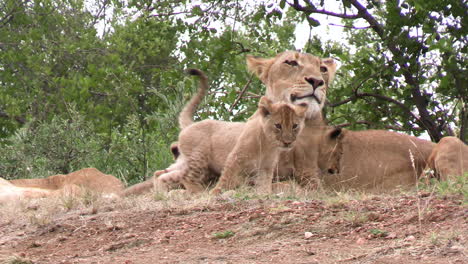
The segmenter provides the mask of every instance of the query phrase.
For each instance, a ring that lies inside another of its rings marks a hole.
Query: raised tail
[[[208,79],[204,72],[200,70],[196,69],[187,69],[187,73],[191,75],[198,76],[200,79],[198,91],[187,104],[183,108],[179,115],[179,123],[180,129],[184,129],[186,127],[190,125],[194,122],[193,116],[198,106],[202,100],[205,95],[208,88]]]

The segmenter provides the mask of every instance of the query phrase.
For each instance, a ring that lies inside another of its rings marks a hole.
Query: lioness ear
[[[337,65],[336,64],[335,60],[332,58],[324,58],[326,59],[322,59],[322,63],[327,67],[328,83],[329,84],[333,81],[335,74]]]
[[[258,107],[263,117],[269,116],[272,110],[272,106],[273,102],[267,97],[266,96],[262,96],[259,102]]]
[[[333,129],[332,130],[329,135],[330,139],[337,139],[342,137],[342,129],[339,127],[337,127]]]
[[[268,70],[273,63],[274,62],[274,58],[267,59],[253,56],[251,55],[247,55],[246,59],[247,63],[247,67],[249,71],[255,74],[261,81],[265,82],[267,78],[267,74]]]

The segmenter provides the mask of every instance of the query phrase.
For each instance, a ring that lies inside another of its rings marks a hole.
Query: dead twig
[[[249,86],[252,81],[253,77],[253,74],[251,74],[249,79],[245,85],[242,89],[238,96],[235,100],[233,104],[231,106],[229,110],[229,113],[233,113],[232,112],[234,108],[238,103],[243,96]]]

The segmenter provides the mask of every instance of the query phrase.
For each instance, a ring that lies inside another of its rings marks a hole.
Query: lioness
[[[244,126],[242,133],[237,140],[236,145],[229,154],[223,168],[221,177],[212,192],[214,194],[218,194],[223,190],[235,188],[245,181],[242,175],[254,175],[256,188],[258,192],[265,193],[271,193],[274,168],[277,163],[279,155],[282,150],[288,150],[292,148],[297,136],[303,128],[305,114],[308,106],[304,103],[298,106],[285,103],[274,103],[264,95],[260,100],[257,112],[249,120]]]
[[[459,176],[468,173],[468,146],[463,143],[459,138],[453,137],[448,136],[441,139],[438,143],[433,149],[428,159],[428,162],[426,170],[433,170],[436,177],[442,180],[447,180],[451,176]]]
[[[413,186],[426,165],[426,160],[435,146],[432,142],[407,135],[389,131],[379,130],[352,131],[344,129],[332,129],[321,140],[318,163],[321,173],[319,174],[321,181],[326,187],[334,189],[352,189],[376,191],[380,192],[392,189],[398,186],[404,187]]]
[[[66,175],[61,174],[38,179],[18,179],[9,181],[14,185],[20,187],[25,187],[38,188],[48,190],[58,190],[67,188],[73,185],[93,191],[106,194],[119,194],[123,189],[123,183],[114,176],[105,174],[94,168],[85,168]]]

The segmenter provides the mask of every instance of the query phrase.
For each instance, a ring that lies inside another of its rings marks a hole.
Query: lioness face
[[[332,80],[336,69],[336,65],[333,59],[322,59],[309,54],[292,51],[287,51],[277,55],[275,58],[265,59],[251,56],[247,57],[247,62],[249,70],[255,73],[267,87],[266,96],[275,101],[286,101],[298,105],[303,103],[307,103],[309,107],[306,114],[306,118],[313,118],[320,114],[325,102],[328,85]]]
[[[265,96],[261,98],[259,105],[263,120],[263,130],[265,134],[271,142],[283,150],[288,150],[292,148],[297,136],[301,131],[304,126],[305,114],[308,108],[307,104],[295,105],[287,103],[274,103]]]

